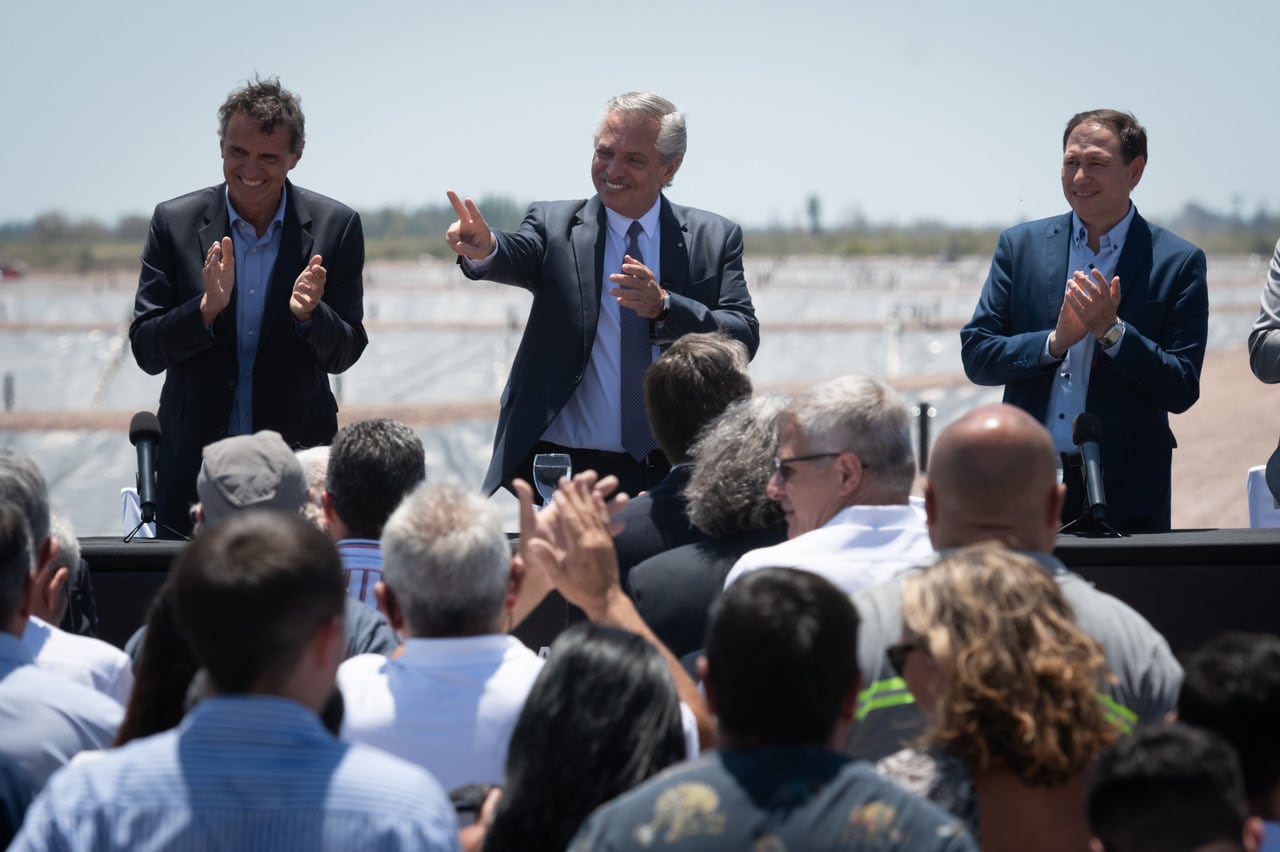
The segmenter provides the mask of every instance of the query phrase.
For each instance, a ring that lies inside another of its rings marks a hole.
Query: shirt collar
[[[1111,229],[1099,238],[1099,255],[1109,251],[1119,251],[1122,247],[1136,212],[1136,207],[1130,202],[1127,214]],[[1088,230],[1073,210],[1072,215],[1072,243],[1076,249],[1088,244]]]
[[[605,208],[609,230],[625,245],[627,237],[627,232],[632,221],[640,221],[646,239],[652,239],[657,234],[659,223],[662,199],[660,195],[652,207],[637,220],[633,220],[618,213],[609,208]]]
[[[286,207],[287,189],[282,189],[280,202],[268,230],[268,234],[274,229],[282,225],[284,212]],[[224,189],[225,202],[230,221],[233,226],[238,222],[243,221],[248,224],[239,213],[235,209],[230,198],[229,187]]]

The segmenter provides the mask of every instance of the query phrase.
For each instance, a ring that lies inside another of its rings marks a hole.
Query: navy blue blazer
[[[1085,407],[1099,418],[1108,523],[1119,531],[1170,529],[1170,467],[1175,440],[1167,414],[1185,412],[1199,397],[1199,380],[1207,339],[1208,304],[1205,255],[1199,248],[1162,228],[1151,225],[1135,212],[1116,269],[1122,291],[1118,314],[1128,328],[1113,358],[1096,347]],[[1005,385],[1004,398],[1044,423],[1056,365],[1041,366],[1039,360],[1048,334],[1055,326],[1064,298],[1072,218],[1069,214],[1019,225],[1002,233],[974,315],[960,333],[965,374],[978,385]]]
[[[489,494],[508,482],[582,380],[595,339],[602,289],[606,220],[605,207],[596,195],[587,200],[539,202],[530,206],[517,232],[496,232],[497,252],[483,278],[526,288],[534,294],[529,316],[502,395],[492,457],[482,488]],[[759,331],[742,266],[743,242],[741,227],[716,214],[671,204],[663,196],[660,214],[661,285],[671,294],[671,311],[654,341],[663,347],[684,333],[720,330],[745,344],[752,357],[759,346]],[[465,264],[459,264],[467,277],[478,278]]]
[[[147,374],[166,373],[158,410],[162,434],[158,463],[158,520],[181,531],[188,530],[187,509],[196,498],[195,484],[204,446],[226,436],[238,373],[235,314],[238,288],[233,289],[230,304],[206,331],[198,308],[204,291],[202,268],[209,247],[214,241],[232,235],[225,200],[225,183],[158,204],[151,220],[129,336],[136,361]],[[337,405],[326,374],[343,372],[357,361],[367,344],[362,307],[363,232],[358,214],[341,203],[285,182],[286,201],[280,249],[267,294],[254,369],[252,415],[254,430],[277,430],[292,447],[328,444],[337,430]],[[325,291],[306,332],[300,331],[288,305],[296,278],[314,254],[321,254],[326,271]]]

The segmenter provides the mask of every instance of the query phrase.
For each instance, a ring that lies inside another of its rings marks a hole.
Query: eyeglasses
[[[907,660],[911,653],[918,651],[927,653],[921,643],[921,639],[918,637],[910,641],[893,645],[886,650],[886,654],[893,669],[899,677],[903,677]]]
[[[784,458],[779,456],[773,457],[773,471],[784,483],[794,472],[787,466],[797,462],[812,461],[840,456],[841,452],[825,452]]]

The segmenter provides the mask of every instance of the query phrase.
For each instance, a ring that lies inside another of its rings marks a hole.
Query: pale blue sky
[[[1275,104],[1280,3],[1270,0],[1170,3],[1165,0],[1083,0],[1055,5],[1036,0],[843,2],[658,0],[643,3],[386,0],[210,5],[154,0],[4,2],[0,120],[0,223],[52,210],[111,221],[124,212],[148,215],[156,202],[220,180],[215,111],[229,90],[255,72],[276,76],[303,98],[309,141],[293,180],[360,208],[443,203],[447,187],[469,195],[504,194],[521,201],[588,195],[591,132],[604,99],[623,90],[654,88],[689,113],[690,149],[670,195],[676,201],[714,210],[752,226],[801,223],[807,195],[818,193],[829,225],[858,212],[875,221],[907,222],[926,217],[957,223],[1004,224],[1065,210],[1057,177],[1062,123],[1076,110],[1108,105],[1133,110],[1151,133],[1151,158],[1135,202],[1149,216],[1169,216],[1193,199],[1221,211],[1280,210],[1280,111]]]

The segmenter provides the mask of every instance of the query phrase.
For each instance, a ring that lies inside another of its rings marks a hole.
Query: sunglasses
[[[886,652],[891,666],[899,677],[903,677],[907,660],[911,653],[918,651],[927,653],[921,643],[921,639],[917,637],[911,641],[897,644],[889,647]]]

